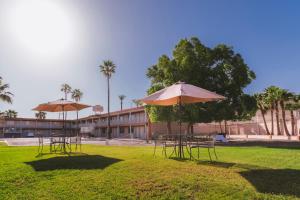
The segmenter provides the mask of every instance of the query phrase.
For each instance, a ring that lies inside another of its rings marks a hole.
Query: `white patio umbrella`
[[[162,106],[179,105],[179,108],[181,112],[181,108],[182,104],[188,104],[201,102],[205,102],[222,100],[227,99],[223,96],[215,93],[199,87],[181,82],[177,82],[177,83],[156,92],[140,100],[142,102],[149,105],[158,105]],[[183,150],[182,146],[181,137],[181,119],[180,122],[180,131],[179,152],[179,156],[181,159]]]

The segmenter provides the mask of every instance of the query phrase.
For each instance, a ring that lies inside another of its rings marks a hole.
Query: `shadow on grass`
[[[246,179],[249,183],[255,187],[258,192],[279,195],[286,195],[300,197],[300,170],[290,169],[272,169],[254,165],[235,163],[231,163],[215,161],[211,162],[207,161],[199,161],[198,164],[226,168],[238,168],[242,170],[239,173],[242,177]]]
[[[239,163],[219,162],[221,161],[198,161],[197,164],[204,165],[219,167],[226,168],[239,168],[245,170],[263,169],[267,169],[260,166],[247,164]]]
[[[300,197],[300,170],[286,169],[263,169],[261,170],[252,170],[240,172],[241,175],[246,179],[255,187],[258,192],[265,193],[275,194],[280,195],[278,194],[285,195],[289,195],[293,196]]]
[[[47,171],[51,170],[68,169],[81,169],[85,170],[96,169],[103,169],[115,163],[122,161],[122,160],[114,158],[106,157],[98,155],[77,155],[75,156],[65,156],[55,157],[28,162],[24,162],[27,164],[33,167],[35,171]]]
[[[221,146],[238,147],[251,147],[256,146],[270,148],[275,148],[295,150],[300,150],[300,142],[298,141],[231,141],[227,143],[217,143],[217,146]]]
[[[40,158],[46,155],[55,155],[53,154],[58,155],[62,155],[71,156],[78,155],[76,156],[83,155],[88,155],[88,154],[80,152],[64,152],[66,153],[62,152],[51,152],[47,153],[40,153],[35,156],[36,158]]]

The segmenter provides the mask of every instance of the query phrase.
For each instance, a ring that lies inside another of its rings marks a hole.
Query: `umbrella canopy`
[[[37,107],[33,108],[33,110],[40,111],[54,112],[71,111],[77,111],[81,110],[85,108],[92,107],[88,105],[75,102],[63,100],[56,100],[58,101],[54,101],[38,105]]]
[[[225,97],[199,87],[181,82],[179,82],[156,92],[142,99],[140,99],[140,101],[150,105],[157,105],[166,106],[173,105],[181,103],[185,104],[214,101],[226,99]]]

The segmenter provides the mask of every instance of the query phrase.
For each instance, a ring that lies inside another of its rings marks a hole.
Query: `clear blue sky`
[[[106,106],[106,84],[105,79],[97,67],[104,59],[112,59],[117,65],[116,73],[111,80],[111,99],[112,111],[120,108],[118,94],[126,94],[125,107],[130,107],[132,99],[143,97],[149,85],[149,81],[145,75],[147,68],[155,63],[160,55],[165,54],[170,55],[176,43],[182,38],[197,37],[206,45],[212,47],[219,43],[223,43],[233,46],[235,51],[241,53],[249,67],[256,72],[257,78],[245,91],[249,93],[259,92],[269,85],[276,85],[300,93],[299,75],[300,69],[300,28],[299,24],[300,14],[299,10],[300,2],[295,0],[283,1],[270,0],[262,1],[223,0],[215,1],[145,0],[96,0],[83,1],[79,0],[54,0],[43,5],[36,6],[34,0],[27,5],[18,6],[22,1],[14,0],[1,0],[0,5],[0,75],[11,85],[11,90],[15,95],[13,105],[0,104],[0,110],[11,109],[17,110],[20,116],[32,117],[33,113],[30,109],[39,103],[55,100],[63,96],[59,89],[61,84],[66,82],[75,88],[81,89],[84,93],[83,102],[93,105],[100,104]],[[91,114],[91,110],[86,110],[81,115]],[[56,114],[49,117],[57,117]]]

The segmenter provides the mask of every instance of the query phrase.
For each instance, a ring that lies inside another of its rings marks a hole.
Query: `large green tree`
[[[255,98],[245,94],[243,91],[246,86],[250,84],[253,79],[255,79],[255,75],[244,62],[240,54],[235,53],[232,47],[222,44],[212,48],[207,47],[200,42],[198,38],[182,39],[175,47],[172,58],[164,54],[158,59],[158,63],[148,68],[147,76],[152,82],[147,94],[151,94],[159,89],[181,81],[201,87],[218,93],[225,96],[227,99],[220,102],[200,103],[193,105],[184,105],[183,121],[194,123],[195,122],[205,122],[229,120],[238,120],[251,117],[255,113],[256,105]],[[153,106],[157,112],[149,112],[150,118],[158,118],[151,116],[158,113],[172,119],[170,111],[174,117],[176,105],[167,109],[162,107]],[[161,114],[160,110],[165,110],[166,114]]]

